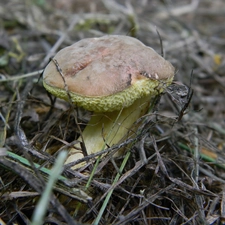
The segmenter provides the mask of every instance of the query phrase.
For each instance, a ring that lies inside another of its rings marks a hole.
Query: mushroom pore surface
[[[148,96],[152,96],[162,92],[164,88],[172,82],[174,74],[174,67],[151,48],[146,46],[138,40],[132,37],[116,35],[111,35],[98,38],[89,38],[81,40],[74,44],[59,51],[45,69],[43,75],[43,82],[44,86],[49,92],[58,97],[63,99],[68,100],[67,88],[73,103],[88,110],[98,112],[102,112],[120,110],[121,108],[130,106],[136,99]],[[54,62],[57,62],[58,68]]]

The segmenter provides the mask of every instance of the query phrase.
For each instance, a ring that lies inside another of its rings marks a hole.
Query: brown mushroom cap
[[[133,103],[137,98],[143,97],[149,95],[155,95],[162,91],[164,87],[171,83],[174,75],[174,67],[151,48],[146,46],[138,40],[132,37],[115,35],[111,35],[98,38],[90,38],[84,39],[70,46],[63,49],[56,54],[54,58],[57,62],[63,74],[65,81],[64,81],[55,64],[51,61],[44,70],[43,81],[45,88],[51,93],[59,98],[68,99],[68,95],[65,89],[65,83],[70,93],[71,98],[74,103],[87,109],[93,111],[110,111],[119,110],[123,107],[127,107]]]

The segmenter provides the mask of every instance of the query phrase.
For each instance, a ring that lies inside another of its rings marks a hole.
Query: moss
[[[96,29],[102,31],[103,31],[108,34],[112,33],[114,30],[116,25],[116,21],[111,21],[110,19],[106,18],[101,18],[96,17],[96,18],[85,19],[81,21],[77,24],[75,29],[78,31],[85,30]]]

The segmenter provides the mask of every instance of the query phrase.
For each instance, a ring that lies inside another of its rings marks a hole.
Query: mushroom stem
[[[123,139],[135,133],[136,129],[134,123],[143,115],[147,112],[150,103],[151,97],[148,96],[141,99],[136,100],[132,105],[119,111],[110,112],[102,113],[94,113],[91,118],[89,122],[83,132],[82,135],[87,152],[88,155],[98,152],[105,149],[109,146],[119,143]],[[80,149],[80,144],[78,143],[70,150],[69,155],[67,159],[65,164],[73,162],[84,157],[83,153]],[[72,169],[78,168],[84,165],[85,162],[73,166]],[[83,141],[81,137],[77,140],[80,142]]]

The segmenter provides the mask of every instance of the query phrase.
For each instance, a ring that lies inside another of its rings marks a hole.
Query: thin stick
[[[22,79],[29,77],[35,76],[39,75],[43,73],[43,70],[40,70],[36,71],[29,73],[17,76],[13,76],[8,78],[2,79],[0,79],[0,84],[1,82],[5,82],[12,81]]]

